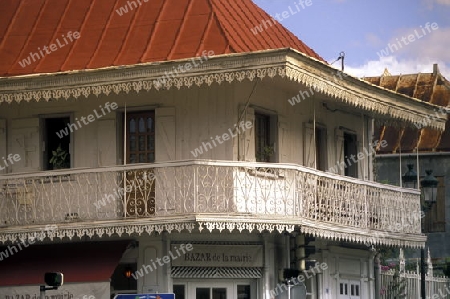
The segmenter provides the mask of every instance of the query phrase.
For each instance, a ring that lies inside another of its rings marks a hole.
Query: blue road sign
[[[118,294],[113,298],[116,299],[175,299],[175,294],[171,293],[161,293],[159,294]]]

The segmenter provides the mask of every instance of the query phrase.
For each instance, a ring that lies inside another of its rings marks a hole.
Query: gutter
[[[450,156],[450,152],[428,152],[424,153],[419,153],[418,155],[421,156]],[[400,154],[398,153],[396,154],[376,154],[375,158],[399,158]],[[404,157],[416,157],[417,155],[416,153],[409,153],[403,154],[402,152],[401,156]]]

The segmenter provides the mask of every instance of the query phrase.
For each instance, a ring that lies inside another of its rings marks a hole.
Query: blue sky
[[[335,61],[341,51],[345,51],[345,58],[346,72],[356,76],[377,76],[382,74],[386,66],[391,74],[403,74],[421,72],[432,72],[432,63],[438,63],[441,73],[450,81],[450,0],[310,0],[309,7],[306,2],[303,7],[299,4],[299,0],[252,0],[272,16],[290,10],[296,12],[281,20],[282,24],[329,62]],[[429,26],[425,27],[428,21]],[[382,48],[385,52],[381,53]]]

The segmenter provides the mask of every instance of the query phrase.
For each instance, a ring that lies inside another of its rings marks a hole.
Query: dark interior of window
[[[70,122],[70,117],[49,118],[44,119],[44,145],[45,143],[44,151],[43,164],[44,170],[52,170],[66,168],[70,168],[70,139],[71,133],[68,125]]]
[[[270,116],[262,114],[255,114],[255,157],[257,162],[270,162],[271,157],[273,154],[273,147],[270,143]]]
[[[326,129],[322,128],[316,128],[316,135],[315,139],[316,143],[316,165],[317,169],[322,171],[326,171],[327,165],[327,156],[326,135]]]
[[[175,299],[184,299],[186,298],[185,289],[185,285],[175,285],[174,283],[173,288],[173,292],[175,295]]]
[[[358,170],[357,172],[358,167],[357,162],[355,162],[357,158],[357,139],[355,134],[345,133],[344,134],[344,142],[345,172],[345,176],[348,176],[352,177],[357,178],[358,174]]]

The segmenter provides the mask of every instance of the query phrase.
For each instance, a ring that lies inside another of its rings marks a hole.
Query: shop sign
[[[210,267],[263,267],[263,245],[216,245],[192,244],[193,248],[191,251],[187,251],[175,259],[172,260],[172,266]],[[172,245],[172,253],[176,248],[176,244]]]

